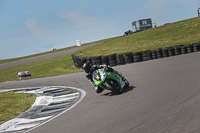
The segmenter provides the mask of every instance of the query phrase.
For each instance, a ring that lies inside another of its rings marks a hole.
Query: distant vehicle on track
[[[135,21],[132,22],[133,31],[129,30],[124,32],[123,36],[125,36],[135,33],[146,30],[147,29],[149,29],[153,27],[152,21],[151,18],[147,18],[149,19],[142,19]]]
[[[152,22],[151,18],[147,18],[149,19],[142,19],[135,21],[132,22],[133,32],[133,33],[141,31],[152,28],[153,26],[152,27]]]

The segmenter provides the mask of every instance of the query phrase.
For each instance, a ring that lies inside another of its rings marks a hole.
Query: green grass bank
[[[55,76],[65,74],[80,72],[82,71],[82,70],[75,67],[71,57],[71,54],[66,54],[68,55],[64,55],[46,59],[44,60],[37,61],[21,65],[0,70],[0,82],[10,81],[14,80],[18,80],[18,72],[27,71],[31,71],[32,77],[33,78],[37,78]]]
[[[0,93],[0,125],[5,122],[16,117],[17,116],[23,113],[23,112],[31,107],[35,100],[36,96],[32,94],[16,93],[7,92],[4,92]]]
[[[196,18],[194,18],[169,24],[155,28],[149,29],[148,30],[132,34],[128,36],[122,37],[118,37],[106,40],[104,43],[85,49],[75,52],[75,56],[83,57],[87,57],[104,55],[108,55],[118,53],[136,52],[148,50],[153,50],[155,49],[168,47],[182,44],[185,45],[197,42],[200,42],[200,17]]]

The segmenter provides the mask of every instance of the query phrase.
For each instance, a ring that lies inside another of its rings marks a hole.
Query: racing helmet
[[[87,62],[83,64],[83,68],[86,73],[88,73],[92,71],[92,66],[90,62],[88,60]]]

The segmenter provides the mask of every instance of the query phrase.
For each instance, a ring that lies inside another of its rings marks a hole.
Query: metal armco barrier
[[[31,78],[31,72],[30,71],[26,71],[24,72],[18,72],[18,79],[20,79]]]
[[[83,58],[76,56],[73,54],[72,53],[72,58],[76,67],[81,68],[82,68],[82,65],[87,61],[91,61],[93,65],[94,64],[97,65],[104,64],[112,66],[121,65],[132,63],[140,62],[142,61],[146,61],[154,59],[159,59],[177,55],[185,54],[189,53],[196,52],[200,51],[200,42],[196,43],[195,43],[187,45],[180,45],[164,48],[159,48],[161,49],[143,51],[139,52],[131,53],[131,52],[120,54],[114,54],[105,56],[89,57],[83,57]]]

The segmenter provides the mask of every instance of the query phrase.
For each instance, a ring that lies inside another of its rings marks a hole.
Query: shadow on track
[[[122,93],[110,92],[103,94],[99,95],[102,96],[112,96],[121,95],[130,91],[134,89],[135,88],[137,88],[133,86],[129,86],[129,87],[122,90]]]

